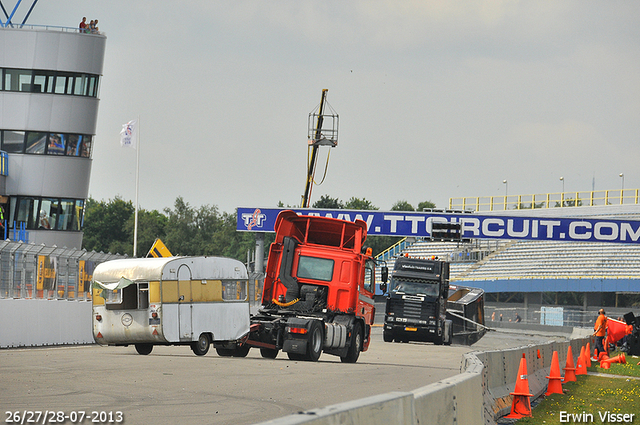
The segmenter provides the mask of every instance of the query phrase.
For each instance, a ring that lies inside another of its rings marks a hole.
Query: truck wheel
[[[452,344],[453,334],[453,326],[451,325],[448,330],[448,338],[446,342],[444,344],[448,346],[449,346]]]
[[[151,353],[153,348],[153,344],[145,343],[141,343],[139,344],[135,344],[135,348],[139,355],[147,355]]]
[[[362,345],[363,337],[363,333],[361,325],[358,322],[354,327],[352,334],[350,344],[346,356],[340,358],[342,363],[356,363],[359,357]]]
[[[393,342],[394,336],[393,338],[393,333],[383,330],[383,338],[384,342]]]
[[[233,356],[235,349],[224,348],[220,347],[216,347],[216,351],[219,356],[224,357],[228,357]]]
[[[245,357],[247,356],[249,352],[251,347],[246,344],[242,344],[244,345],[238,346],[233,350],[233,357]]]
[[[260,348],[260,352],[262,357],[265,358],[275,359],[280,351],[278,349],[264,348]]]
[[[308,333],[307,351],[306,360],[317,362],[322,352],[323,346],[324,336],[322,323],[316,320],[311,323]]]
[[[300,353],[295,353],[287,352],[287,355],[290,360],[298,361],[302,361],[306,359],[305,355],[299,354]]]
[[[191,348],[194,353],[198,356],[202,356],[206,355],[210,347],[210,340],[207,334],[204,333],[199,336],[198,340],[191,343]]]

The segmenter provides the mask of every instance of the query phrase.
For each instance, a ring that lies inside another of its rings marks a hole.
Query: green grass
[[[635,414],[631,423],[640,425],[640,380],[629,378],[590,376],[589,375],[579,375],[576,382],[563,383],[564,394],[553,394],[543,399],[532,411],[533,418],[524,418],[517,421],[518,425],[524,424],[541,425],[560,424],[560,412],[582,415],[584,413],[593,415],[593,424],[605,424],[609,422],[602,422],[598,413],[608,411],[614,414]],[[634,377],[640,376],[640,366],[636,364],[640,359],[627,356],[627,364],[611,364],[611,369],[600,369],[597,362],[592,362],[592,367],[588,368],[588,372],[606,373]],[[565,423],[578,423],[572,420]]]
[[[625,364],[614,363],[610,364],[610,369],[603,369],[599,367],[599,363],[595,362],[592,362],[592,366],[588,368],[588,372],[592,372],[608,374],[627,376],[640,377],[640,367],[638,364],[640,361],[640,357],[636,356],[630,356],[625,354],[627,363]],[[618,351],[612,353],[611,357],[617,356],[622,353]]]

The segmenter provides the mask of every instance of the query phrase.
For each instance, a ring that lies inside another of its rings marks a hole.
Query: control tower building
[[[0,151],[0,205],[3,209],[1,218],[4,225],[2,238],[60,247],[81,248],[84,210],[88,194],[99,101],[99,90],[103,67],[106,39],[104,34],[72,28],[16,24],[6,14],[0,18]]]

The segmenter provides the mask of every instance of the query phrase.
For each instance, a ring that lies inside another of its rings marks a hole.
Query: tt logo
[[[253,213],[243,213],[242,218],[247,229],[247,230],[251,230],[254,226],[255,227],[261,228],[265,219],[266,219],[266,215],[261,213],[260,209],[256,209]]]

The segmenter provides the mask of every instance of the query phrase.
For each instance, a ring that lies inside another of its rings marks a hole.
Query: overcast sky
[[[121,125],[139,116],[141,121],[139,207],[149,210],[172,207],[178,195],[193,206],[214,205],[229,213],[239,206],[274,207],[278,202],[298,206],[304,191],[307,155],[307,116],[320,102],[322,89],[328,89],[328,101],[341,118],[338,147],[332,148],[325,183],[313,188],[312,203],[324,194],[346,201],[351,197],[365,198],[384,211],[401,199],[415,205],[428,199],[445,208],[450,197],[504,195],[507,181],[509,195],[562,191],[561,175],[567,191],[620,189],[623,172],[625,188],[640,188],[640,1],[334,1],[296,0],[284,1],[51,0],[38,2],[27,23],[76,27],[82,16],[97,20],[107,39],[90,188],[93,199],[135,199],[135,151],[119,147]],[[321,178],[329,148],[321,149],[316,180]],[[23,17],[32,1],[21,5]]]

